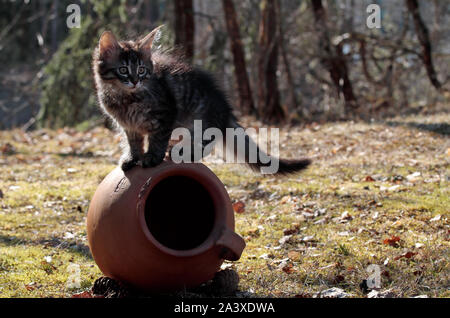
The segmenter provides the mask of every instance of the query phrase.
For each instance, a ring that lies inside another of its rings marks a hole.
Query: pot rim
[[[214,247],[222,232],[226,224],[226,203],[223,196],[219,194],[224,192],[220,186],[222,182],[212,173],[207,173],[210,169],[200,163],[175,163],[167,162],[157,174],[151,177],[142,185],[136,210],[139,224],[144,235],[151,243],[161,251],[166,254],[178,257],[191,257],[201,254]],[[207,238],[198,246],[192,249],[186,250],[178,250],[165,246],[156,239],[150,231],[145,220],[145,207],[148,196],[152,189],[161,181],[171,176],[182,176],[191,178],[201,184],[210,195],[214,205],[214,221],[212,229]]]

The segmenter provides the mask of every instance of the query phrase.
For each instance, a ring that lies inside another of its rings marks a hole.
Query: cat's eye
[[[146,72],[146,68],[142,66],[141,65],[138,69],[138,74],[141,75],[145,74]]]
[[[126,67],[121,67],[118,69],[120,74],[124,75],[128,73],[128,68]]]

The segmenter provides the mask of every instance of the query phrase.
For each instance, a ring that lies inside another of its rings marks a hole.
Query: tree
[[[286,79],[288,88],[289,110],[296,111],[298,107],[298,103],[296,95],[294,79],[292,74],[287,51],[286,45],[284,28],[283,23],[283,15],[281,6],[280,1],[276,1],[276,5],[277,16],[279,21],[278,25],[279,43],[280,50],[286,76]]]
[[[91,72],[92,50],[97,46],[100,35],[105,29],[105,24],[116,34],[121,35],[120,31],[126,28],[126,19],[125,0],[98,0],[91,2],[93,6],[92,16],[86,16],[82,21],[81,28],[73,28],[68,36],[61,44],[58,49],[44,69],[44,80],[40,83],[41,95],[41,107],[37,118],[39,126],[58,127],[77,124],[83,121],[92,119],[94,115],[99,115]]]
[[[255,109],[247,71],[244,53],[235,8],[232,0],[223,0],[222,2],[224,11],[227,30],[230,39],[234,65],[234,71],[239,94],[239,107],[244,114],[247,115],[253,113]]]
[[[339,95],[342,93],[344,97],[345,103],[347,109],[357,108],[358,106],[355,96],[353,92],[352,84],[349,77],[349,73],[346,60],[343,54],[341,45],[334,46],[331,42],[327,25],[327,20],[326,13],[321,0],[311,0],[315,21],[315,27],[319,37],[319,45],[322,65],[327,69]]]
[[[194,41],[195,27],[193,11],[193,4],[192,0],[175,0],[174,4],[175,6],[175,45],[180,46],[184,53],[185,58],[190,61],[192,61],[194,54]]]
[[[437,75],[433,64],[432,55],[432,49],[428,29],[422,19],[419,10],[418,0],[406,0],[406,5],[413,18],[416,33],[420,43],[422,47],[422,51],[421,58],[426,69],[430,81],[435,88],[439,90],[442,85],[437,78]]]
[[[263,0],[261,3],[261,15],[259,31],[258,78],[258,110],[260,115],[264,122],[269,123],[279,123],[285,120],[285,114],[280,104],[277,76],[278,58],[278,50],[279,38],[277,34],[277,25],[278,21],[276,12],[277,0]]]

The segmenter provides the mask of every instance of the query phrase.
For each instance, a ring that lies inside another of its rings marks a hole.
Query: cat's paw
[[[137,165],[138,161],[139,160],[131,158],[127,158],[122,160],[121,159],[120,165],[122,170],[125,171],[131,170],[131,169]]]
[[[142,162],[142,167],[145,168],[154,167],[162,163],[164,159],[165,153],[162,153],[162,155],[158,154],[150,154],[148,153],[144,155]]]

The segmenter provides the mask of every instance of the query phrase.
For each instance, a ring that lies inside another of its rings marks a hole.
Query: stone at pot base
[[[174,294],[150,294],[137,290],[109,277],[101,277],[96,280],[91,290],[93,295],[108,298],[131,298],[150,297],[173,296],[181,296],[187,298],[209,297],[212,296],[219,297],[235,295],[238,289],[239,277],[236,271],[227,268],[216,273],[213,279],[195,288],[189,289],[183,292],[179,292]]]

